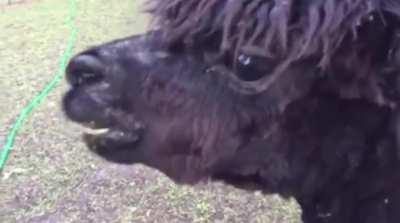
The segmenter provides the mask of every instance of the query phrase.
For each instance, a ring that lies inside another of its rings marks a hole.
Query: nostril
[[[84,84],[100,81],[103,78],[104,66],[102,62],[96,57],[91,55],[86,54],[82,54],[72,58],[67,67],[66,71],[67,79],[70,84],[74,86],[78,86]]]

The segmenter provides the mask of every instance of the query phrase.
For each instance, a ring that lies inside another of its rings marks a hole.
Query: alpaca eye
[[[239,78],[244,81],[254,81],[259,79],[271,73],[274,67],[272,63],[269,58],[258,56],[251,56],[244,54],[240,54],[237,59],[236,66],[236,73]]]
[[[247,66],[251,64],[252,62],[252,58],[249,56],[244,54],[240,54],[242,55],[239,55],[238,59],[239,63],[245,66]]]

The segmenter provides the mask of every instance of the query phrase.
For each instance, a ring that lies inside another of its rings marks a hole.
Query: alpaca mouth
[[[136,122],[133,128],[129,129],[125,129],[121,127],[105,127],[99,124],[94,122],[88,123],[83,123],[84,128],[83,135],[83,139],[89,149],[95,152],[99,152],[101,150],[124,147],[131,147],[137,144],[140,140],[143,133],[143,126],[140,122]]]
[[[115,129],[106,128],[102,129],[91,129],[86,130],[83,134],[84,139],[90,149],[97,150],[98,146],[102,146],[103,147],[111,144],[115,145],[119,145],[130,144],[138,142],[141,134],[138,132],[126,132],[119,129]]]
[[[130,164],[138,162],[143,159],[141,155],[144,151],[141,149],[141,144],[143,144],[144,139],[143,128],[137,128],[136,130],[130,129],[123,129],[120,125],[119,127],[97,128],[86,128],[83,134],[83,140],[90,152],[94,153],[101,158],[109,161],[121,164]]]
[[[63,104],[66,115],[70,120],[78,124],[82,127],[83,136],[82,137],[88,149],[98,154],[105,152],[103,151],[115,151],[115,149],[135,147],[140,140],[144,129],[144,125],[142,121],[130,111],[126,111],[119,107],[116,101],[105,96],[108,92],[101,91],[102,89],[92,84],[91,86],[82,86],[77,88],[73,88],[64,98]]]

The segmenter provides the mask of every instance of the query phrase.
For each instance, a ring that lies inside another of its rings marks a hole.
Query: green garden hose
[[[66,49],[60,60],[60,63],[58,71],[54,77],[48,85],[21,111],[15,123],[12,127],[8,135],[4,146],[1,151],[0,158],[0,173],[1,173],[5,165],[14,144],[17,135],[23,124],[28,118],[34,109],[38,107],[43,100],[51,93],[63,78],[66,65],[72,54],[73,49],[77,38],[77,29],[75,25],[75,20],[77,13],[77,4],[76,0],[69,0],[69,15],[66,22],[69,28],[71,33],[68,41]]]

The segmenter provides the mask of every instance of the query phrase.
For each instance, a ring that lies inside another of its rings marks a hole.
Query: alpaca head
[[[163,47],[159,31],[130,37],[89,49],[75,56],[70,62],[67,68],[67,79],[71,87],[63,99],[64,110],[68,118],[91,129],[84,136],[87,145],[93,152],[110,161],[127,164],[136,163],[143,163],[159,169],[177,181],[188,182],[196,182],[211,175],[213,170],[224,159],[229,159],[238,151],[254,140],[264,137],[266,133],[272,130],[278,116],[290,101],[305,94],[312,82],[313,73],[302,65],[296,66],[280,77],[282,83],[271,88],[265,92],[257,92],[256,88],[243,89],[236,85],[241,83],[232,78],[230,70],[209,62],[207,52],[196,50],[167,50]]]
[[[223,164],[234,160],[248,148],[273,135],[280,139],[268,143],[268,147],[279,148],[283,142],[280,134],[282,121],[288,113],[287,107],[305,98],[317,89],[335,97],[343,98],[376,100],[383,94],[377,86],[377,78],[369,78],[393,56],[393,18],[398,12],[396,3],[392,8],[389,0],[383,0],[377,5],[367,3],[372,1],[302,1],[298,4],[291,4],[295,1],[243,1],[213,0],[165,1],[155,0],[151,11],[160,27],[155,31],[106,43],[80,53],[71,60],[67,69],[67,79],[71,87],[63,99],[64,110],[68,118],[90,128],[84,139],[91,150],[107,160],[124,164],[143,163],[159,169],[177,181],[192,183],[208,177],[219,175],[215,171],[222,168]],[[385,19],[376,16],[379,10],[383,10]]]

